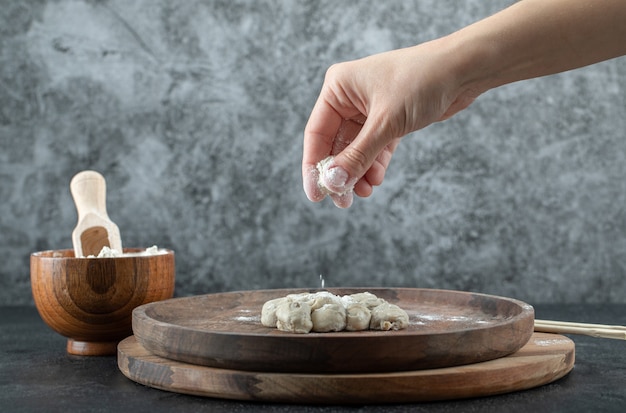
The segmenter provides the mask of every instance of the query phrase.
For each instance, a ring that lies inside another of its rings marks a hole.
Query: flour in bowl
[[[158,248],[155,244],[154,246],[150,247],[143,251],[133,252],[128,252],[124,253],[106,246],[103,247],[97,256],[93,255],[90,255],[86,257],[80,257],[83,258],[107,258],[128,257],[151,256],[157,255],[166,254],[166,251]]]

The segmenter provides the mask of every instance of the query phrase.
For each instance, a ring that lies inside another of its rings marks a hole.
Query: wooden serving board
[[[573,369],[575,358],[575,347],[573,342],[564,336],[544,333],[534,333],[526,345],[514,354],[498,359],[470,365],[426,370],[400,372],[357,374],[316,374],[260,372],[220,369],[183,363],[155,356],[142,347],[132,335],[118,344],[118,367],[125,376],[134,381],[151,387],[174,392],[194,395],[238,400],[313,404],[373,404],[433,401],[487,396],[528,389],[552,382],[564,376]]]
[[[198,365],[237,370],[309,373],[341,373],[397,371],[408,371],[470,364],[503,357],[520,349],[533,333],[534,311],[530,305],[513,299],[458,291],[402,288],[394,289],[378,288],[360,289],[327,289],[338,296],[367,291],[401,307],[409,313],[409,325],[407,329],[396,331],[371,331],[298,334],[284,332],[264,326],[259,322],[263,303],[271,299],[307,290],[261,290],[212,294],[167,300],[144,305],[133,311],[133,332],[138,342],[152,354],[170,359]]]

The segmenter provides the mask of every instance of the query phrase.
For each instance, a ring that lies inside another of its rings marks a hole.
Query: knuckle
[[[356,166],[359,172],[366,170],[369,165],[369,158],[368,154],[364,151],[357,147],[352,147],[349,151],[345,151],[345,156],[348,161],[351,165]]]

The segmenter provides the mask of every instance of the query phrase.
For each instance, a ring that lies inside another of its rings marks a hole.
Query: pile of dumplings
[[[261,323],[267,327],[275,327],[281,331],[304,334],[312,332],[322,333],[327,332],[373,330],[381,330],[385,331],[405,329],[408,325],[409,319],[407,313],[397,305],[391,304],[371,293],[365,292],[342,296],[335,295],[327,291],[312,293],[291,294],[284,297],[273,299],[264,303],[261,314]]]

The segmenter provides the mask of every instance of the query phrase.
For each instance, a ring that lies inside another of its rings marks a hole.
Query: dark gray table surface
[[[141,385],[129,380],[118,370],[115,357],[81,357],[67,355],[65,351],[66,340],[45,325],[34,307],[0,307],[0,412],[153,412],[239,412],[243,411],[278,412],[509,412],[626,412],[626,341],[570,335],[576,344],[576,362],[574,370],[567,376],[553,383],[534,389],[497,396],[464,400],[404,405],[325,406],[252,403],[198,397],[163,391]],[[626,305],[539,305],[535,306],[536,318],[596,323],[626,325]]]

